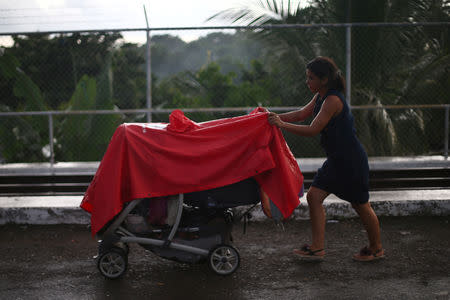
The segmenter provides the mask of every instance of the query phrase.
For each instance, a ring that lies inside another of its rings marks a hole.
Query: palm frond
[[[214,19],[221,19],[230,21],[234,24],[251,25],[258,25],[282,23],[289,17],[297,15],[301,9],[300,5],[301,1],[281,0],[259,0],[258,2],[254,2],[244,6],[227,9],[217,13],[206,20],[210,21]]]
[[[354,93],[357,98],[364,98],[363,102],[378,106],[380,108],[373,110],[362,111],[359,113],[354,113],[356,126],[359,127],[358,136],[364,145],[369,155],[393,155],[398,147],[398,138],[393,119],[390,113],[385,108],[381,108],[382,106],[381,100],[373,90],[367,88],[355,87]]]

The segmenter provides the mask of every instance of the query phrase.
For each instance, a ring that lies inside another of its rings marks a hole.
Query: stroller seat
[[[184,203],[194,207],[198,207],[201,209],[222,209],[231,208],[239,206],[250,205],[260,202],[260,189],[258,184],[254,178],[248,178],[239,182],[221,187],[192,193],[186,193],[184,199]]]

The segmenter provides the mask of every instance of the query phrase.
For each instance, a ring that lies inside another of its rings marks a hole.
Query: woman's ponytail
[[[339,70],[338,69],[335,76],[335,80],[334,87],[329,87],[332,88],[333,88],[341,92],[341,93],[345,93],[345,87],[346,85],[344,77],[341,71]]]

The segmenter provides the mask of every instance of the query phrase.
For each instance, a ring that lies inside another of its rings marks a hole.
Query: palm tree
[[[303,84],[303,76],[306,64],[311,58],[321,54],[318,47],[316,29],[308,29],[299,31],[298,29],[275,29],[256,30],[248,32],[254,38],[258,39],[266,49],[265,61],[271,70],[278,74],[281,97],[283,100],[283,104],[287,106],[298,105],[298,98],[304,96],[307,92],[305,85]],[[227,20],[234,24],[251,25],[296,24],[303,24],[320,23],[324,21],[323,16],[316,13],[316,9],[312,7],[303,8],[300,1],[286,1],[267,0],[258,2],[260,3],[238,8],[231,8],[214,15],[209,19],[219,18]],[[282,65],[282,69],[278,68]]]
[[[419,89],[413,80],[421,81],[419,77],[412,75],[421,74],[427,78],[440,78],[435,82],[444,82],[448,75],[448,27],[446,36],[441,30],[427,32],[427,28],[421,27],[394,28],[388,27],[356,27],[352,32],[352,104],[360,105],[367,104],[380,106],[388,104],[400,104],[409,101],[424,101],[412,99],[413,91]],[[310,6],[301,8],[300,1],[267,0],[260,1],[258,7],[250,6],[222,11],[210,18],[220,18],[247,25],[335,23],[352,22],[391,22],[448,21],[448,5],[442,0],[374,0],[360,1],[338,0],[318,0],[310,1]],[[344,65],[344,33],[343,28],[323,27],[304,29],[282,29],[258,30],[253,33],[256,38],[264,40],[269,48],[273,65],[282,66],[283,79],[289,78],[286,83],[286,91],[292,95],[291,99],[303,98],[306,93],[301,75],[307,61],[318,55],[332,56],[340,67]],[[427,150],[422,142],[425,132],[423,113],[417,112],[401,112],[379,109],[371,111],[359,111],[354,113],[359,135],[370,155],[392,155],[405,150],[423,152]],[[399,146],[399,136],[396,130],[396,123],[405,124],[414,132],[413,145],[421,146],[418,149],[407,149]],[[445,63],[439,70],[431,67],[439,61]],[[291,105],[299,100],[285,101],[285,105]]]

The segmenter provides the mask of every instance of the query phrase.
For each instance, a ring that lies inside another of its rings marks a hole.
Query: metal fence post
[[[346,98],[347,102],[350,108],[351,106],[351,25],[347,23],[346,28],[346,79]]]
[[[445,108],[445,126],[444,135],[445,133],[444,140],[444,155],[445,159],[448,159],[448,155],[449,137],[449,115],[450,105],[447,105]]]
[[[50,163],[52,167],[54,163],[54,143],[53,123],[53,116],[51,112],[48,114],[49,124],[49,138],[50,156]]]
[[[152,107],[152,92],[151,71],[151,60],[150,39],[150,30],[147,30],[146,55],[146,82],[147,88],[146,92],[147,108],[149,110],[147,113],[147,122],[151,122],[152,120],[152,116],[150,111]]]
[[[151,110],[152,106],[152,91],[151,64],[151,41],[149,25],[145,6],[144,4],[144,10],[147,28],[146,31],[146,88],[146,100],[148,112],[147,113],[147,121],[149,124],[152,120]]]

